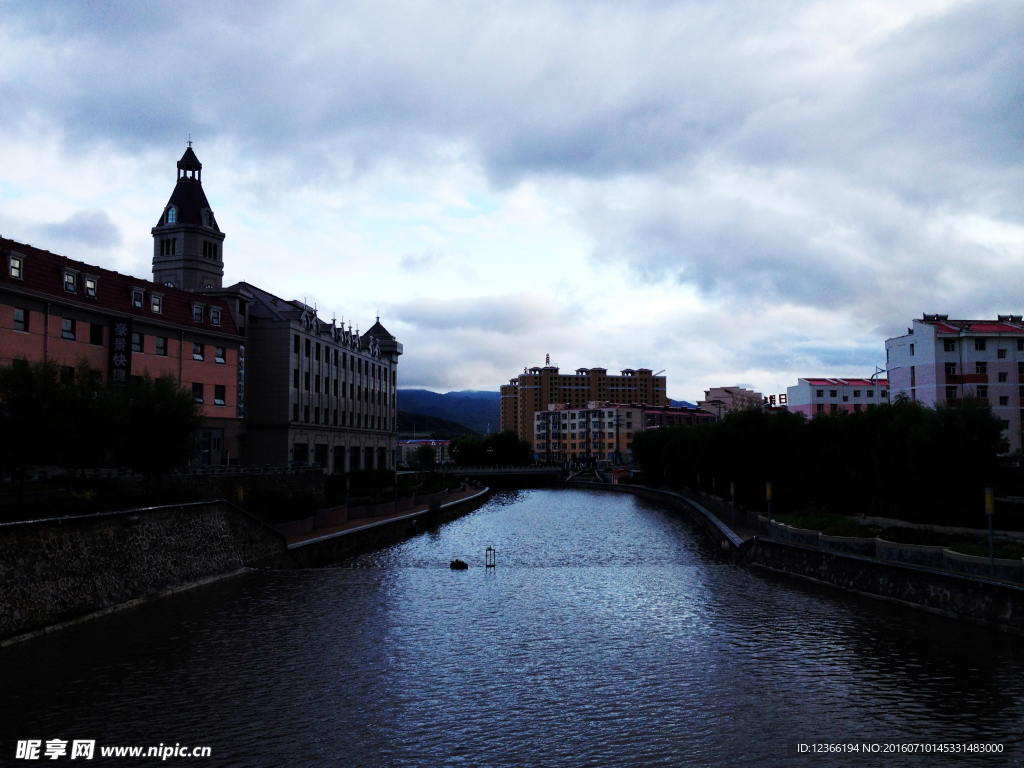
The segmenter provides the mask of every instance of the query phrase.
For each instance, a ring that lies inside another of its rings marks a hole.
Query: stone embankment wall
[[[142,600],[191,584],[227,575],[248,567],[287,565],[285,539],[271,528],[226,502],[202,502],[178,506],[6,524],[0,525],[0,641]]]

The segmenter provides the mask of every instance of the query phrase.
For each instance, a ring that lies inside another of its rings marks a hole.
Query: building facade
[[[0,278],[0,364],[7,365],[19,357],[32,362],[51,360],[62,367],[62,376],[73,376],[80,361],[85,361],[96,381],[126,383],[133,377],[169,375],[192,394],[202,408],[199,463],[213,465],[238,463],[242,418],[244,414],[244,342],[228,305],[216,299],[202,297],[171,287],[121,274],[0,237],[3,268]]]
[[[587,409],[588,403],[595,402],[634,403],[656,406],[668,405],[665,376],[654,376],[650,369],[623,369],[619,375],[609,375],[605,368],[578,368],[573,375],[561,374],[558,367],[548,364],[542,367],[530,368],[500,388],[500,431],[512,430],[521,438],[532,443],[534,437],[535,413],[547,410],[549,405],[555,404],[572,409]]]
[[[886,340],[888,374],[893,397],[903,396],[931,407],[942,405],[957,407],[966,398],[973,398],[991,407],[1000,421],[1011,452],[1021,450],[1021,439],[1024,374],[1024,318],[1020,315],[1000,315],[994,320],[950,320],[947,315],[925,315],[920,319],[915,319],[907,334]]]
[[[345,472],[366,469],[395,468],[397,438],[395,400],[398,358],[403,346],[378,322],[363,334],[319,317],[315,308],[297,300],[286,300],[245,281],[223,288],[225,232],[221,231],[202,187],[202,166],[190,145],[178,162],[176,185],[153,230],[153,282],[190,291],[196,303],[208,302],[227,307],[240,334],[245,335],[244,379],[247,397],[239,446],[242,463],[253,465],[319,465],[326,472]]]
[[[735,386],[737,387],[714,387],[705,391],[705,398],[697,402],[698,408],[714,414],[719,418],[734,410],[740,410],[754,408],[760,408],[764,399],[761,393]]]
[[[787,410],[802,413],[809,418],[822,413],[857,412],[879,404],[889,402],[889,384],[885,378],[868,379],[864,378],[823,378],[799,378],[796,386],[787,388]]]
[[[435,464],[445,464],[449,462],[449,440],[421,439],[412,440],[398,440],[397,447],[398,462],[407,466],[415,462],[417,450],[423,446],[428,446],[433,448],[435,452]]]

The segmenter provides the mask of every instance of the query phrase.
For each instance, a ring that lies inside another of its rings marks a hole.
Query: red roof
[[[874,383],[867,379],[861,378],[847,378],[833,377],[832,379],[820,378],[808,378],[803,380],[813,386],[872,386],[876,384],[880,386],[888,386],[888,381],[884,378],[879,378]]]
[[[59,301],[72,302],[85,307],[93,306],[109,312],[178,324],[189,328],[237,335],[234,318],[223,300],[192,293],[81,262],[5,238],[0,238],[0,252],[14,251],[25,256],[22,279],[11,278],[5,256],[0,275],[0,285],[8,285],[52,296]],[[131,292],[132,287],[155,292],[163,296],[162,312],[156,315],[148,309],[148,296],[142,309],[132,305]],[[220,326],[211,325],[209,311],[203,312],[203,322],[194,322],[192,312],[192,302],[222,308]],[[79,273],[75,293],[64,291],[63,276],[66,267]],[[84,291],[84,275],[97,277],[97,294],[95,298],[86,297]]]
[[[939,322],[934,324],[938,333],[958,334],[962,332],[971,333],[997,333],[1024,334],[1024,328],[1015,325],[1011,325],[1001,322],[985,322],[957,321],[962,323],[962,326],[953,326],[946,323]]]

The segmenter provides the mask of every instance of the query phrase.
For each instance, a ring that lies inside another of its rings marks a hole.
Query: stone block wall
[[[203,502],[194,504],[0,525],[0,641],[199,581],[235,572],[244,568],[287,564],[285,540],[276,531],[226,502]]]

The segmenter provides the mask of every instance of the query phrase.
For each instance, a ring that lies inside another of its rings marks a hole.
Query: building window
[[[339,394],[339,383],[337,379],[335,379],[334,382],[333,394],[336,398]]]
[[[1008,406],[1009,404],[1009,397],[1007,396],[1000,396],[999,399],[999,405],[1002,406]]]
[[[946,399],[951,400],[956,399],[956,386],[948,386],[945,388],[946,392]]]
[[[1017,343],[1017,351],[1020,352],[1024,352],[1024,340],[1018,340]]]
[[[861,404],[857,403],[855,404],[854,405],[854,411],[861,411]]]
[[[140,289],[132,289],[131,295],[132,305],[135,308],[142,309],[143,305],[143,291]]]
[[[193,343],[193,361],[204,361],[204,344]]]
[[[168,225],[177,223],[177,213],[176,208],[170,207],[167,211],[166,218],[166,222]]]
[[[979,385],[977,388],[977,397],[981,399],[987,399],[988,395],[988,387],[984,385]]]
[[[975,351],[984,351],[986,348],[986,339],[975,339]]]
[[[103,346],[103,325],[95,323],[90,323],[89,328],[89,341],[90,345],[99,346]]]
[[[1005,372],[998,372],[998,382],[1002,383],[1006,383],[1008,380],[1008,374]]]
[[[9,256],[9,266],[10,276],[15,279],[23,279],[23,259],[18,256]]]
[[[320,362],[321,358],[321,345],[318,341],[315,346],[315,360]]]
[[[132,352],[139,353],[143,353],[143,334],[134,332],[132,334],[132,342],[131,344]]]
[[[162,296],[158,294],[151,294],[150,303],[151,301],[151,311],[156,314],[162,314]]]
[[[945,363],[945,374],[948,376],[956,376],[956,363]]]
[[[64,287],[65,291],[73,293],[76,291],[76,275],[71,272],[64,272]]]
[[[85,296],[92,298],[96,298],[97,292],[97,279],[94,277],[85,277]]]
[[[303,418],[304,423],[309,423],[310,417],[310,406],[306,405],[304,408],[304,420]]]
[[[203,323],[203,305],[199,304],[193,304],[193,310],[192,314],[194,322]]]
[[[304,373],[304,388],[307,392],[310,390],[310,374],[308,371]]]
[[[305,341],[305,357],[311,357],[311,341],[307,338]]]
[[[320,376],[315,374],[314,379],[314,392],[320,393]]]
[[[299,378],[300,374],[299,369],[295,368],[297,369],[293,369],[293,385],[292,385],[294,389],[299,389]]]
[[[823,389],[819,389],[817,390],[816,391],[816,397],[820,398],[824,397],[824,391]],[[573,415],[573,418],[575,418],[575,415]]]
[[[210,313],[210,320],[212,325],[216,326],[220,326],[220,308],[211,308]]]
[[[224,406],[226,402],[226,389],[225,385],[215,385],[214,390],[214,404],[218,406]]]
[[[192,393],[194,402],[198,404],[204,404],[203,393],[203,383],[192,383]]]
[[[158,356],[167,356],[167,339],[163,337],[155,337],[155,354]]]
[[[72,384],[74,381],[74,377],[75,371],[74,367],[62,366],[60,369],[60,381],[64,384]]]
[[[338,426],[338,411],[335,409],[333,412],[333,426]]]
[[[215,362],[218,364],[226,364],[226,351],[224,347],[215,347]]]
[[[16,307],[14,310],[13,326],[13,330],[21,332],[28,332],[28,325],[29,311],[25,309]]]
[[[910,356],[914,356],[915,354],[915,347],[914,343],[909,345]]]
[[[874,394],[873,390],[870,389],[865,391],[865,397],[870,399],[873,398],[873,394]]]
[[[981,361],[976,362],[976,374],[987,374],[987,362]]]
[[[293,350],[295,354],[300,354],[300,339],[298,335],[294,335],[293,340]]]
[[[944,352],[955,352],[955,340],[948,340],[944,340]]]
[[[861,395],[861,391],[859,390],[854,390],[853,393],[853,397],[858,399]]]
[[[299,418],[299,406],[296,402],[292,407],[292,421],[298,422]]]
[[[838,404],[834,403],[833,403],[831,404],[830,405],[830,412],[834,412],[838,411]]]
[[[75,320],[68,318],[62,318],[62,339],[74,341],[76,337],[75,334]]]
[[[320,423],[320,408],[318,407],[314,407],[314,421],[315,425]]]
[[[832,399],[833,398],[837,397],[837,390],[831,390],[829,391],[829,395]]]
[[[1006,349],[1004,348],[1000,348],[998,349],[997,350],[997,359],[1005,359],[1006,357]]]

